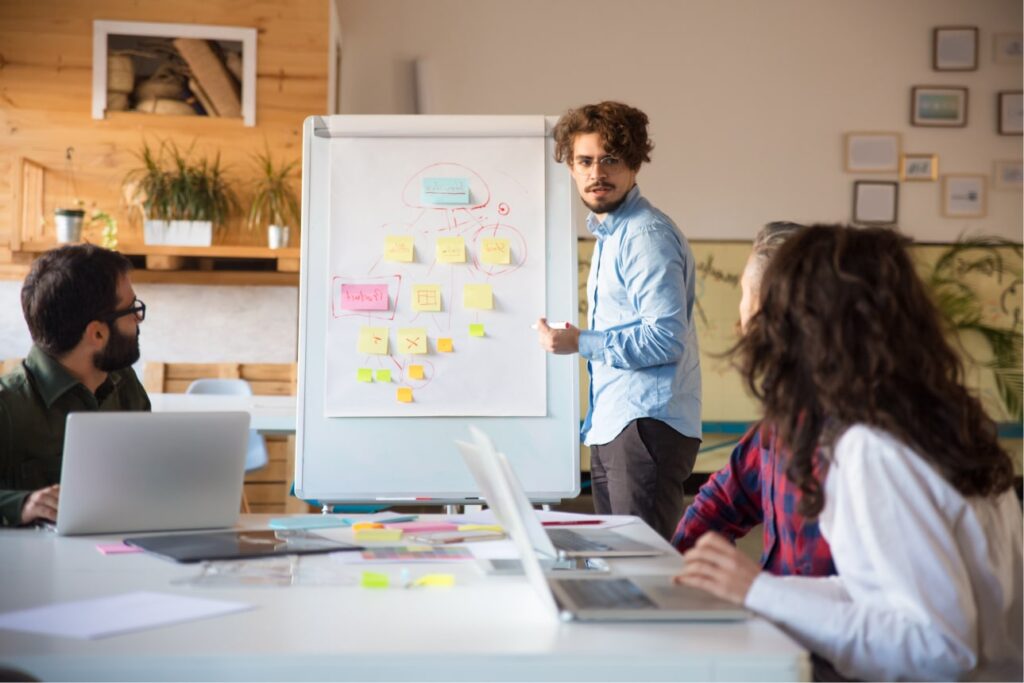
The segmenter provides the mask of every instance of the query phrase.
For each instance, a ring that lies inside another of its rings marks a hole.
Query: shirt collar
[[[41,397],[49,409],[59,398],[79,385],[88,392],[86,388],[75,378],[54,358],[34,344],[25,360],[26,369],[32,374]],[[116,386],[120,379],[110,372],[107,378],[97,389],[96,398],[105,397]]]
[[[587,228],[595,237],[606,238],[616,231],[624,217],[629,214],[630,210],[640,197],[639,184],[635,184],[627,194],[624,202],[616,209],[607,215],[604,221],[599,221],[593,212],[589,213],[586,220]]]

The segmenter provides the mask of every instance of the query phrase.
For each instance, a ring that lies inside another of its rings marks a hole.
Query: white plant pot
[[[287,248],[289,241],[289,227],[278,225],[268,225],[268,244],[271,249]]]
[[[84,215],[84,211],[76,209],[57,209],[55,212],[55,227],[56,239],[59,244],[77,243],[81,241],[81,234]]]
[[[144,225],[144,242],[148,245],[203,246],[212,246],[212,221],[189,221],[175,220],[171,221],[145,220]]]

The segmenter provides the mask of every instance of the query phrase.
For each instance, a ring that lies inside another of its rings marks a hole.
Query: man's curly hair
[[[644,162],[650,162],[650,153],[654,147],[647,135],[648,116],[640,110],[618,102],[605,101],[569,110],[560,118],[554,130],[556,161],[572,164],[574,140],[578,134],[599,133],[605,142],[605,148],[608,154],[619,158],[635,173]]]

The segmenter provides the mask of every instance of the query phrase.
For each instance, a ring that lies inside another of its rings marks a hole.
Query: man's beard
[[[615,201],[611,202],[591,203],[581,197],[582,201],[589,210],[596,214],[605,214],[613,212],[621,206],[626,200],[628,196],[628,192]]]
[[[138,329],[134,337],[120,333],[115,324],[110,324],[111,336],[104,350],[94,353],[93,362],[97,369],[106,372],[112,372],[126,368],[134,364],[140,357],[139,337],[140,331]]]

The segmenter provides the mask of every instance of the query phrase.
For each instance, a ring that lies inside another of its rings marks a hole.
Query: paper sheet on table
[[[94,639],[188,621],[230,614],[255,608],[250,604],[143,591],[86,600],[58,603],[35,608],[0,614],[0,628],[82,639]]]
[[[451,563],[475,559],[476,555],[470,546],[427,546],[410,544],[405,546],[387,547],[383,546],[371,548],[358,552],[336,553],[330,554],[330,558],[337,563],[346,564],[389,564],[393,563],[406,564]],[[484,545],[482,543],[471,545]]]
[[[579,530],[592,529],[606,529],[624,526],[641,521],[636,517],[625,515],[608,515],[604,516],[556,511],[535,510],[537,516],[541,523],[548,522],[567,522],[583,520],[600,520],[599,524],[581,525],[574,527]],[[493,524],[497,523],[493,512],[488,509],[480,512],[460,515],[451,519],[463,524]],[[575,528],[569,525],[565,528]]]

